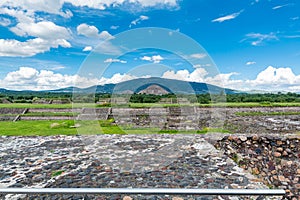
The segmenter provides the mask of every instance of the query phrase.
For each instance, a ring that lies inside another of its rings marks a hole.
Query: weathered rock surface
[[[29,137],[0,137],[0,158],[0,187],[146,187],[191,188],[267,188],[267,186],[261,183],[252,175],[239,167],[221,151],[215,149],[206,139],[211,136],[191,135],[165,135],[109,135],[75,136]],[[214,197],[155,195],[146,196],[132,195],[87,195],[84,199],[211,199],[255,199],[258,197]],[[83,199],[82,195],[1,195],[0,199]]]
[[[256,176],[271,188],[278,188],[285,189],[287,193],[287,198],[291,199],[293,198],[298,199],[300,195],[300,186],[299,188],[300,180],[300,136],[296,136],[288,135],[284,136],[280,135],[267,136],[249,135],[247,137],[243,135],[232,135],[224,137],[215,144],[215,148],[224,150],[225,154],[231,158],[242,168],[247,170]]]

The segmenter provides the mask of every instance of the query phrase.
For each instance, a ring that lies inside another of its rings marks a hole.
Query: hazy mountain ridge
[[[133,93],[137,93],[140,91],[145,89],[151,85],[158,85],[166,90],[171,93],[178,94],[202,94],[209,93],[218,94],[224,92],[228,94],[242,93],[240,91],[224,88],[226,89],[213,85],[204,83],[183,81],[172,79],[168,79],[158,78],[152,77],[154,78],[142,78],[126,81],[116,84],[111,84],[99,85],[85,88],[71,87],[64,88],[52,90],[34,91],[28,91],[30,90],[22,91],[17,91],[4,89],[0,88],[0,93],[9,93],[13,92],[14,93],[18,92],[23,93],[21,92],[40,93],[79,93],[108,93],[113,94],[111,93],[121,94],[125,91],[132,91]]]

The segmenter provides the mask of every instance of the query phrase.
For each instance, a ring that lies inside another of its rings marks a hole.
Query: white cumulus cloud
[[[257,78],[250,80],[243,80],[235,79],[232,77],[239,74],[235,72],[219,74],[212,76],[203,68],[197,68],[193,71],[183,70],[174,71],[170,70],[164,72],[162,78],[174,79],[195,82],[202,82],[219,86],[243,91],[258,90],[271,91],[296,92],[300,92],[300,75],[294,74],[291,68],[277,68],[270,66],[258,73]],[[147,75],[140,77],[129,74],[125,74],[115,73],[111,78],[101,77],[100,79],[88,77],[88,78],[77,75],[65,75],[48,70],[39,70],[29,67],[20,67],[17,71],[9,72],[0,82],[0,87],[17,90],[45,90],[62,88],[76,85],[77,86],[82,88],[92,86],[97,84],[102,85],[112,83],[118,83],[139,78],[147,78],[151,76]],[[110,59],[106,62],[113,62],[118,60]]]
[[[83,35],[87,37],[94,38],[98,38],[104,40],[108,39],[112,39],[114,37],[106,31],[103,31],[99,33],[99,31],[97,27],[84,23],[77,26],[77,31],[78,35]]]
[[[221,76],[220,80],[223,83],[224,87],[230,88],[243,91],[260,90],[270,92],[274,91],[291,92],[300,92],[300,75],[295,75],[291,68],[287,67],[285,68],[281,67],[277,68],[270,66],[263,70],[264,71],[259,72],[255,79],[241,80],[236,79],[232,79],[232,75],[237,75],[237,73],[221,74],[217,76]],[[216,77],[214,77],[215,81],[211,80],[205,80],[212,84],[217,84]]]
[[[47,90],[63,88],[67,87],[74,86],[75,82],[79,85],[83,87],[87,87],[92,86],[97,84],[99,80],[97,79],[93,79],[89,78],[81,77],[77,75],[64,75],[59,73],[55,73],[52,71],[46,70],[42,70],[38,71],[37,69],[29,67],[20,67],[17,71],[9,72],[0,82],[0,86],[8,89],[19,90]]]
[[[109,40],[113,39],[114,37],[107,31],[99,31],[98,28],[92,25],[89,25],[85,23],[83,23],[77,26],[77,33],[78,35],[82,35],[86,37],[84,40],[79,40],[80,44],[85,46],[86,47],[82,50],[85,51],[89,51],[93,50],[99,52],[99,53],[116,55],[116,54],[120,53],[120,51],[119,47],[113,45]],[[95,39],[98,40],[98,41],[100,45],[95,45]]]
[[[4,2],[0,2],[0,14],[8,15],[15,18],[18,22],[29,23],[34,22],[35,20],[34,11],[30,10],[24,10],[16,8],[9,7],[1,5],[1,3],[4,4],[2,3]],[[13,1],[16,2],[18,1]]]
[[[67,28],[57,25],[52,22],[48,21],[41,21],[36,23],[31,20],[24,20],[20,22],[15,26],[9,29],[14,33],[19,36],[24,37],[35,37],[32,39],[28,39],[24,41],[20,41],[15,39],[0,39],[0,56],[20,56],[24,57],[29,56],[33,56],[39,53],[43,53],[50,50],[52,48],[58,48],[59,46],[67,48],[71,47],[71,45],[68,41],[71,37],[71,32]],[[21,12],[20,10],[16,12]],[[1,8],[0,11],[1,14]]]
[[[82,7],[86,6],[91,8],[103,10],[111,6],[121,6],[125,3],[135,4],[135,6],[148,7],[153,7],[157,6],[162,7],[178,7],[177,0],[92,0],[94,1],[90,0],[64,0],[64,2],[66,2],[70,3],[75,6]]]
[[[81,51],[90,51],[94,48],[92,46],[87,46]]]
[[[45,40],[40,38],[36,38],[34,39],[30,39],[24,42],[21,42],[17,40],[11,39],[13,40],[7,39],[8,40],[2,39],[0,39],[0,56],[7,56],[14,57],[19,56],[24,57],[33,56],[39,53],[43,53],[50,50],[50,48],[58,48],[59,46],[67,48],[72,46],[71,45],[70,43],[64,39],[49,40]]]
[[[300,84],[300,76],[296,76],[292,71],[291,68],[275,68],[271,66],[269,66],[263,71],[258,74],[255,80],[249,82],[253,83],[251,84],[260,85],[271,85],[269,84],[278,85],[283,85]]]
[[[239,74],[235,72],[230,72],[232,73],[221,73],[216,75],[212,77],[211,76],[204,79],[204,82],[207,83],[221,87],[229,88],[234,89],[241,89],[241,84],[244,82],[241,80],[234,80],[233,81],[232,76]],[[242,89],[243,91],[245,88]]]
[[[29,0],[16,0],[18,1],[12,0],[3,0],[0,2],[0,6],[4,6],[12,8],[16,8],[19,10],[27,11],[31,12],[35,12],[40,11],[53,14],[57,14],[65,17],[69,17],[72,16],[72,15],[69,10],[65,11],[66,12],[62,11],[62,7],[64,3],[64,1],[60,0],[50,0],[52,1],[46,0],[31,1]]]
[[[119,83],[125,81],[131,80],[139,78],[149,78],[149,76],[145,76],[139,77],[133,75],[116,73],[111,78],[101,77],[99,80],[98,78],[84,77],[77,74],[71,75],[56,73],[52,71],[48,70],[38,70],[34,68],[28,67],[20,67],[17,71],[13,71],[8,73],[0,82],[0,87],[13,90],[50,90],[69,87],[74,86],[84,88],[96,85],[113,84]]]
[[[13,26],[10,30],[19,36],[31,36],[40,38],[45,39],[53,40],[54,39],[66,39],[70,38],[70,31],[64,27],[60,26],[57,25],[52,22],[48,21],[40,21],[42,22],[34,23],[18,23],[14,28]]]
[[[140,77],[135,76],[128,74],[123,74],[117,73],[112,76],[113,77],[108,78],[102,77],[99,81],[99,85],[110,84],[116,84],[122,82],[131,80],[139,78],[142,78]]]
[[[155,63],[159,63],[163,60],[165,59],[161,56],[159,55],[154,55],[152,56],[144,56],[140,58],[142,60],[151,62]]]
[[[163,73],[162,78],[174,79],[179,80],[195,82],[204,82],[204,80],[208,73],[205,69],[201,68],[198,68],[191,72],[185,69],[183,70],[179,70],[175,72],[176,71],[170,70],[169,70]]]
[[[0,0],[0,15],[9,16],[14,19],[0,17],[0,26],[7,26],[12,25],[12,22],[17,22],[16,26],[9,28],[13,33],[24,38],[22,39],[9,39],[1,38],[1,45],[8,45],[0,47],[0,56],[33,56],[37,54],[49,51],[51,48],[64,47],[71,47],[70,40],[74,41],[74,39],[70,30],[65,27],[57,25],[47,17],[40,13],[47,13],[69,18],[73,16],[72,12],[64,7],[64,4],[68,3],[78,7],[86,7],[96,9],[105,9],[109,7],[119,7],[124,6],[124,9],[135,7],[157,7],[161,8],[178,7],[177,0],[95,0],[91,1],[81,0],[40,0],[36,1],[24,0]],[[93,38],[97,38],[101,40],[112,39],[113,37],[107,30],[99,31],[97,27],[86,24],[82,24],[77,27],[78,34]],[[107,42],[108,46],[102,47],[103,52],[114,53],[120,51]],[[82,39],[82,40],[76,42],[84,46],[93,46],[91,41]],[[137,22],[132,22],[136,24],[142,21],[148,19],[148,17],[141,15]],[[119,26],[112,26],[111,29],[117,29]],[[31,37],[28,39],[25,37]]]
[[[32,19],[34,17],[34,13],[43,11],[47,13],[60,15],[64,17],[69,18],[73,16],[73,13],[69,10],[63,10],[63,5],[68,2],[74,6],[81,7],[87,7],[95,9],[105,10],[107,8],[112,6],[115,7],[119,6],[123,6],[128,3],[133,5],[136,7],[157,7],[161,8],[178,7],[177,0],[31,0],[0,0],[0,14],[2,8],[6,9],[7,14],[17,18],[19,22],[23,21],[28,21],[28,19]]]

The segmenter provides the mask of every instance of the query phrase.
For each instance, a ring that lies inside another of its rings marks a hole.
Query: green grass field
[[[114,125],[109,126],[101,127],[100,122],[94,121],[86,121],[76,122],[79,127],[75,128],[75,122],[72,120],[43,120],[39,121],[18,121],[14,122],[8,121],[4,121],[0,122],[0,135],[11,136],[40,136],[61,135],[65,135],[88,134],[124,134],[125,132],[121,130],[118,126],[112,126]]]
[[[0,124],[0,135],[13,136],[36,136],[61,135],[59,134],[66,135],[73,135],[77,134],[77,130],[74,128],[70,128],[70,126],[74,125],[74,122],[71,120],[67,121],[19,121],[15,122],[7,121],[1,121]],[[55,123],[59,124],[59,126],[53,127],[50,126]]]
[[[90,134],[155,134],[159,133],[176,134],[192,134],[197,133],[202,134],[210,132],[226,132],[226,131],[211,129],[207,129],[196,131],[187,131],[165,130],[161,130],[157,128],[140,128],[124,127],[120,127],[114,124],[110,120],[92,121],[76,121],[76,125],[73,120],[50,120],[48,121],[44,120],[39,121],[18,121],[14,122],[8,121],[0,121],[0,136],[39,136],[62,135],[74,135],[81,134],[79,135]]]

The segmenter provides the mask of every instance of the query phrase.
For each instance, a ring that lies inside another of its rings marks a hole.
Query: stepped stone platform
[[[0,137],[0,187],[34,187],[38,188],[49,187],[96,187],[100,188],[137,187],[151,188],[156,187],[179,188],[265,188],[269,188],[257,177],[240,167],[221,150],[217,150],[213,145],[223,140],[224,135],[218,134],[199,135],[177,134],[154,134],[152,135],[108,135],[74,136],[28,137]],[[186,196],[154,195],[144,196],[134,195],[130,196],[116,195],[90,195],[86,196],[78,195],[2,195],[0,197],[7,200],[16,199],[88,199],[169,199],[175,200],[188,199],[260,199],[259,197],[200,196]],[[266,199],[280,199],[283,197],[269,197]]]
[[[26,113],[28,109],[20,108],[0,108],[0,121],[12,121],[16,120],[19,116],[20,115]]]
[[[42,109],[38,108],[20,109],[0,108],[0,121],[27,120],[65,120],[72,119],[80,121],[81,120],[99,120],[114,119],[116,124],[120,126],[136,128],[154,127],[156,128],[172,130],[201,130],[208,127],[218,127],[228,130],[233,133],[264,134],[285,133],[294,133],[300,130],[300,121],[298,115],[267,115],[267,114],[260,116],[240,116],[236,114],[237,112],[241,113],[246,112],[260,112],[264,113],[279,112],[300,112],[300,107],[264,107],[226,108],[190,107],[146,108],[122,108],[115,107],[111,108],[99,108],[93,109],[89,108],[69,109]],[[61,116],[43,116],[37,114],[42,112],[61,112]],[[70,113],[74,112],[75,116],[65,115],[64,117],[63,113]],[[24,113],[31,113],[31,115],[24,115]]]

